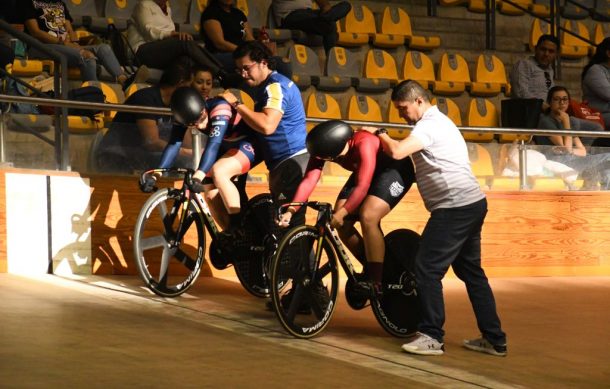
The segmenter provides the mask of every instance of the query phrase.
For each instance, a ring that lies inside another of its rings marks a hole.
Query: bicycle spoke
[[[167,278],[170,259],[173,254],[177,249],[165,248],[163,251],[161,261],[159,272],[159,283],[164,286],[168,285],[167,284]]]
[[[317,271],[316,279],[322,279],[328,275],[333,269],[333,268],[329,262],[327,262],[327,263],[320,267]]]
[[[304,296],[304,288],[300,286],[295,286],[296,289],[290,302],[288,311],[287,311],[286,315],[289,320],[293,321],[298,311]]]
[[[167,246],[167,241],[165,237],[161,235],[157,236],[155,236],[143,239],[142,238],[141,244],[142,250],[146,250],[154,248],[163,247]]]
[[[189,270],[193,271],[197,265],[196,261],[192,258],[186,253],[183,250],[179,249],[175,251],[175,258],[181,263],[185,265]]]

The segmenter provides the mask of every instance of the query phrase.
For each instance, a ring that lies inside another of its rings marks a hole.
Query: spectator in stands
[[[602,189],[608,189],[610,185],[610,153],[589,154],[578,136],[564,135],[555,135],[553,136],[534,136],[535,144],[549,146],[540,151],[546,156],[548,160],[559,162],[580,172],[584,179],[583,188],[589,190],[597,188],[600,182]],[[544,129],[575,131],[581,130],[580,125],[581,121],[568,115],[567,111],[570,100],[570,94],[564,86],[554,86],[549,90],[547,98],[548,109],[541,115],[538,127]]]
[[[442,355],[444,351],[444,327],[445,316],[442,287],[442,281],[450,266],[458,277],[464,282],[482,335],[478,338],[464,341],[464,346],[469,349],[498,356],[507,356],[506,335],[502,330],[492,290],[481,264],[481,231],[487,211],[486,197],[472,173],[465,141],[456,126],[430,102],[428,93],[417,82],[408,80],[400,83],[393,90],[391,100],[403,118],[416,126],[408,137],[400,141],[393,140],[386,132],[376,131],[385,152],[397,160],[411,155],[415,164],[417,184],[425,205],[431,213],[422,234],[415,262],[418,296],[420,300],[421,316],[417,335],[401,347],[407,352],[424,355]],[[373,127],[364,129],[373,132]]]
[[[511,89],[511,98],[534,99],[538,99],[543,100],[543,110],[548,109],[547,96],[548,92],[554,85],[554,70],[552,66],[554,64],[559,48],[559,42],[557,38],[552,35],[545,34],[540,37],[537,42],[534,55],[517,61],[514,65],[510,75]],[[604,129],[599,125],[591,121],[575,118],[580,124],[580,130],[585,131],[600,131]],[[584,138],[585,145],[590,145],[594,142],[595,138]]]
[[[209,68],[195,65],[193,69],[193,80],[191,86],[198,90],[201,95],[204,99],[208,99],[211,93],[213,86],[213,76],[212,72]]]
[[[116,173],[131,173],[144,170],[158,165],[162,152],[167,145],[172,126],[171,116],[159,114],[127,112],[123,111],[117,113],[101,143],[95,158],[101,171]],[[158,85],[138,90],[128,97],[124,104],[129,105],[164,108],[169,107],[172,94],[178,87],[191,85],[192,75],[188,59],[184,59],[169,66],[163,73]],[[192,151],[190,147],[190,137],[187,137],[185,142],[178,152],[176,166],[187,167],[192,166]]]
[[[337,43],[338,36],[337,31],[336,22],[346,16],[352,8],[348,1],[342,1],[332,6],[328,0],[315,0],[319,7],[319,10],[312,9],[312,0],[272,0],[272,9],[276,24],[279,28],[300,30],[310,34],[321,35],[323,39],[324,49],[327,54]]]
[[[171,8],[167,0],[139,0],[134,8],[128,24],[127,33],[128,42],[135,52],[136,58],[141,64],[154,68],[164,69],[178,58],[184,56],[191,58],[196,64],[210,68],[216,76],[220,76],[222,66],[208,51],[193,40],[193,36],[187,33],[177,31],[172,17]]]
[[[69,66],[76,66],[80,68],[83,81],[97,81],[97,63],[100,62],[112,77],[125,89],[134,81],[139,82],[148,77],[146,68],[142,68],[129,77],[121,67],[113,51],[108,44],[84,45],[79,44],[79,39],[72,27],[72,19],[66,6],[62,0],[24,0],[18,2],[18,14],[22,19],[29,34],[47,45],[52,49],[66,56]],[[35,49],[31,50],[36,53]]]
[[[610,130],[610,37],[606,37],[597,47],[594,55],[584,69],[582,73],[582,78],[583,100],[587,101],[591,107],[601,112],[606,126],[606,130]]]
[[[236,47],[244,42],[255,40],[246,16],[242,11],[235,7],[235,0],[210,0],[206,8],[201,16],[201,35],[205,43],[205,47],[219,60],[225,70],[232,73],[236,70],[232,54]],[[288,78],[292,77],[291,66],[280,57],[274,55],[274,59],[278,72],[284,75]]]

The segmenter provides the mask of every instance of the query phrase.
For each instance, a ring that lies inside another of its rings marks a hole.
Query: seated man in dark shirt
[[[158,164],[162,153],[167,145],[172,126],[171,116],[159,114],[139,113],[122,111],[117,114],[102,141],[95,157],[101,171],[107,172],[131,174],[135,171],[142,171]],[[158,85],[136,91],[123,104],[130,105],[165,108],[169,107],[172,94],[178,87],[190,85],[192,76],[190,67],[179,61],[168,67],[164,72]],[[192,152],[190,148],[182,147],[179,152],[176,165],[189,168],[192,164]]]

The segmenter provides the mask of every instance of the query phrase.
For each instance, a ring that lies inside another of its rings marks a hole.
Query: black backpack
[[[98,103],[105,103],[105,96],[100,88],[93,86],[86,86],[73,89],[68,91],[68,99],[70,100],[87,102]],[[94,119],[95,114],[101,113],[103,109],[95,109],[69,108],[68,111],[68,115],[81,116],[86,116]]]

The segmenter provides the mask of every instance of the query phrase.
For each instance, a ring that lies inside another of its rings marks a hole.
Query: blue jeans
[[[49,44],[48,47],[66,56],[69,67],[78,67],[81,72],[82,81],[97,81],[97,65],[98,59],[100,63],[108,72],[112,76],[116,79],[120,75],[124,73],[112,49],[106,44],[102,44],[90,46],[85,46],[78,48],[55,44]],[[80,54],[81,49],[85,49],[90,51],[94,54],[96,58],[84,59]],[[34,55],[36,55],[36,51],[33,49]]]
[[[506,335],[501,329],[500,319],[497,314],[494,296],[484,271],[481,266],[481,230],[487,211],[487,200],[483,199],[472,204],[462,207],[433,210],[423,232],[416,260],[416,270],[417,288],[420,301],[421,318],[418,330],[443,343],[444,333],[443,327],[445,320],[444,300],[441,281],[451,265],[457,277],[465,283],[468,295],[474,311],[478,327],[482,335],[492,344],[506,344]]]

